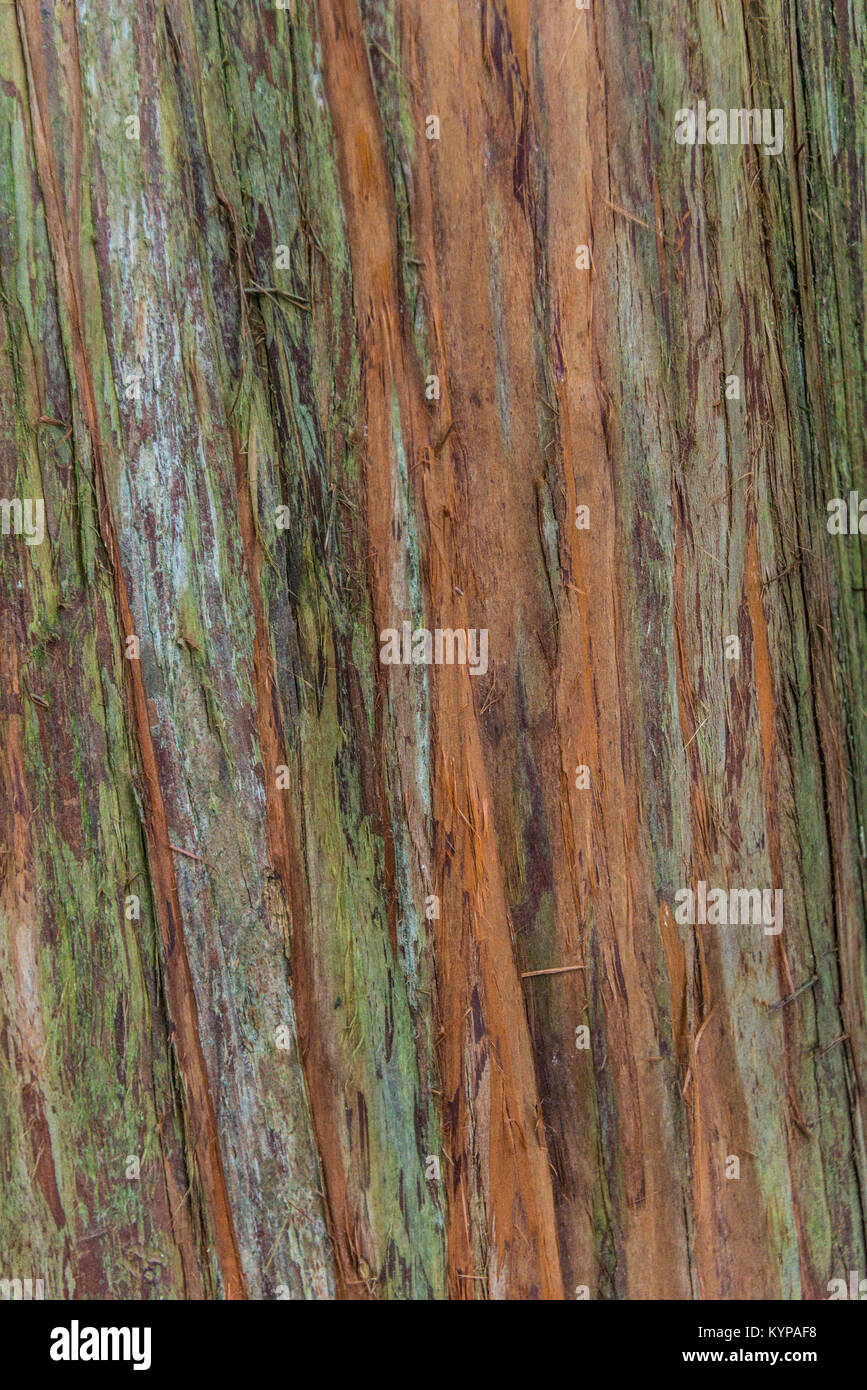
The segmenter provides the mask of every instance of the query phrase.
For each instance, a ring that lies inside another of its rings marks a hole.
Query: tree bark
[[[862,536],[829,533],[827,502],[867,490],[865,312],[865,4],[798,0],[722,9],[711,1],[592,0],[588,11],[559,0],[253,0],[0,5],[0,492],[45,503],[45,541],[0,536],[2,615],[0,778],[0,1276],[43,1278],[51,1298],[826,1298],[829,1279],[865,1271],[865,870],[867,590]],[[676,142],[677,112],[698,104],[783,111],[784,149]],[[783,929],[680,921],[683,889],[783,890]],[[383,663],[382,632],[486,629],[488,666]]]

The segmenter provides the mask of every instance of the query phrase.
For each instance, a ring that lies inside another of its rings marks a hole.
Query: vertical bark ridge
[[[243,1298],[245,1287],[225,1180],[212,1098],[199,1034],[198,1011],[184,939],[184,927],[169,840],[168,824],[152,738],[144,685],[138,661],[128,662],[130,708],[139,754],[145,795],[144,824],[152,889],[164,954],[164,980],[193,1145],[208,1223],[212,1231],[225,1297]],[[17,5],[19,29],[26,64],[34,144],[61,301],[65,312],[72,354],[73,375],[96,484],[100,531],[114,582],[121,636],[135,632],[105,477],[100,428],[82,323],[81,270],[61,202],[52,134],[46,123],[47,98],[39,17]],[[73,108],[73,152],[81,150],[82,114]],[[73,186],[80,186],[80,168],[73,168]],[[78,88],[69,88],[74,102]]]
[[[443,1034],[441,1055],[449,1201],[449,1285],[452,1297],[476,1297],[480,1281],[495,1296],[508,1287],[520,1295],[550,1297],[561,1287],[548,1168],[524,1008],[509,929],[502,870],[489,814],[489,795],[470,677],[443,671],[432,690],[431,793],[436,882],[443,903],[436,949],[437,998]],[[355,2],[320,11],[330,105],[335,124],[349,227],[357,317],[361,328],[368,452],[367,516],[371,542],[371,584],[376,628],[399,627],[404,615],[395,613],[394,568],[401,566],[402,526],[392,507],[392,483],[383,461],[415,461],[427,454],[422,480],[428,551],[424,562],[425,606],[431,627],[474,626],[469,598],[457,603],[454,596],[473,595],[480,613],[475,577],[460,555],[467,520],[451,476],[456,457],[450,441],[437,451],[423,406],[423,377],[402,326],[402,291],[394,241],[395,207],[367,51]],[[406,708],[406,673],[388,680],[388,699],[398,719]],[[419,244],[430,270],[433,284],[433,246]]]

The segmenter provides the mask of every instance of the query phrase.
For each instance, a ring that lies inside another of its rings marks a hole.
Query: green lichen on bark
[[[47,544],[2,538],[3,701],[0,770],[0,1243],[10,1272],[45,1277],[54,1297],[562,1297],[823,1297],[830,1276],[864,1266],[865,845],[867,604],[860,538],[827,534],[826,501],[867,487],[865,467],[865,16],[863,2],[750,5],[595,3],[584,13],[541,0],[398,0],[30,5],[0,5],[0,492],[45,500]],[[677,888],[698,881],[783,886],[786,930],[780,940],[679,927],[671,913]],[[381,665],[378,632],[404,622],[490,629],[487,673]],[[697,102],[784,110],[785,150],[677,145],[675,114]],[[126,599],[141,652],[134,676],[126,651]],[[590,506],[591,530],[575,530],[576,505]]]

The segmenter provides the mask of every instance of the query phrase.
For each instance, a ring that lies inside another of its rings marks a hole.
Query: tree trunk
[[[0,489],[5,499],[44,500],[45,537],[3,534],[0,756],[0,1276],[43,1278],[50,1298],[826,1298],[829,1279],[865,1270],[865,871],[867,584],[861,535],[829,532],[827,502],[867,488],[865,312],[865,4],[798,0],[722,9],[712,1],[414,0],[47,2],[0,5]],[[783,111],[784,147],[677,143],[678,114],[699,105]],[[699,886],[783,891],[781,920],[702,921]],[[465,663],[381,660],[404,626],[478,637]]]

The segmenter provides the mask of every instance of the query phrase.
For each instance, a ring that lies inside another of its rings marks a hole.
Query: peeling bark
[[[167,0],[39,5],[21,0],[0,13],[0,496],[45,499],[46,541],[0,536],[0,1241],[8,1277],[41,1277],[56,1298],[548,1298],[826,1298],[828,1280],[865,1267],[865,865],[867,588],[862,537],[828,534],[826,502],[866,487],[864,7],[778,0],[762,8],[591,0],[589,11],[546,0],[288,0],[287,7]],[[784,110],[784,150],[675,143],[676,112],[697,103]],[[784,931],[681,923],[677,893],[697,884],[784,890]],[[379,633],[487,628],[488,667],[382,663]]]

